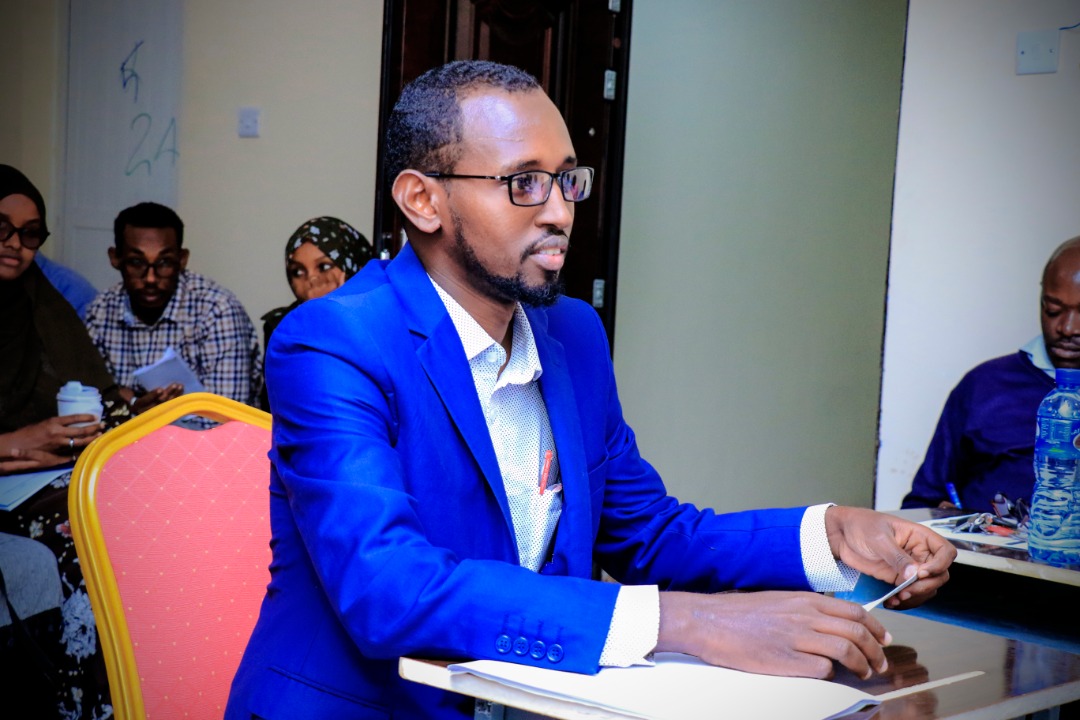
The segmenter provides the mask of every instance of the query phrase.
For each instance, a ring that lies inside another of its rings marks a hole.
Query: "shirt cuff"
[[[652,665],[646,656],[654,650],[658,641],[659,625],[659,586],[626,586],[620,587],[605,644],[601,653],[599,664],[604,667],[626,667],[634,665]]]
[[[804,569],[808,581],[812,589],[817,592],[841,592],[853,589],[859,577],[859,572],[834,558],[828,542],[825,523],[825,512],[834,503],[830,503],[808,507],[803,516],[800,527],[800,542]]]

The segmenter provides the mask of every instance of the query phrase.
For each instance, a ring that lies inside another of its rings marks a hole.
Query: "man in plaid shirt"
[[[134,376],[135,370],[159,360],[169,346],[186,362],[207,391],[253,405],[261,385],[261,354],[256,331],[245,309],[232,293],[205,276],[186,270],[189,251],[182,248],[183,224],[173,209],[148,201],[123,210],[114,221],[114,247],[109,248],[110,263],[121,273],[122,282],[98,295],[87,310],[85,323],[108,368],[137,414],[185,392],[178,383],[156,388],[139,387]]]

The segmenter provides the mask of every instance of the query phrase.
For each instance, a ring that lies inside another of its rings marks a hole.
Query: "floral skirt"
[[[63,587],[64,600],[62,605],[63,629],[59,651],[47,653],[60,659],[57,717],[63,720],[105,720],[113,715],[105,666],[92,611],[71,532],[68,508],[68,488],[72,474],[66,473],[10,512],[0,511],[0,531],[32,538],[48,546],[56,557]]]

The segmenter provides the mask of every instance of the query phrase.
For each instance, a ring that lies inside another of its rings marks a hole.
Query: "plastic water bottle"
[[[1055,370],[1057,387],[1042,400],[1037,412],[1037,431],[1034,456],[1035,486],[1031,506],[1031,524],[1029,536],[1029,553],[1032,560],[1060,567],[1080,569],[1080,479],[1077,472],[1080,467],[1080,369],[1059,369]]]

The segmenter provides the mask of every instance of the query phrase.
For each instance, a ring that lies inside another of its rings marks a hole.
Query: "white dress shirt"
[[[515,308],[510,359],[500,343],[489,336],[470,314],[433,280],[433,284],[452,319],[465,351],[496,455],[510,507],[520,565],[537,572],[550,557],[552,540],[563,507],[558,459],[546,408],[537,382],[543,373],[530,323],[519,303]],[[601,666],[625,666],[647,662],[644,658],[656,647],[659,628],[659,592],[657,586],[621,586],[600,660]],[[804,567],[811,587],[818,592],[850,590],[859,574],[833,558],[826,536],[824,517],[828,504],[807,508],[799,530]]]

